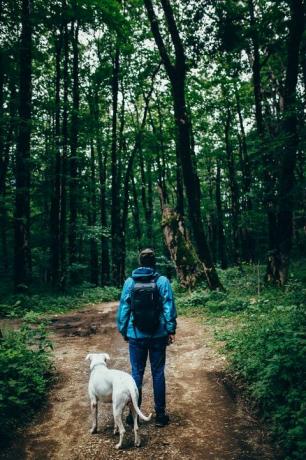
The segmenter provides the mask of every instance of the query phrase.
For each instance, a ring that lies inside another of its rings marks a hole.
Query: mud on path
[[[194,318],[178,318],[177,343],[168,347],[166,373],[167,377],[167,404],[172,423],[165,428],[156,428],[153,421],[140,423],[141,448],[133,448],[133,430],[127,427],[123,450],[115,451],[117,435],[113,435],[113,423],[111,405],[100,404],[98,434],[92,436],[89,431],[91,421],[87,391],[89,374],[88,363],[84,359],[87,353],[101,351],[108,352],[112,358],[108,366],[129,371],[128,350],[127,345],[116,331],[114,318],[116,303],[104,303],[72,313],[53,317],[51,325],[52,337],[54,344],[54,358],[59,377],[51,392],[46,406],[31,424],[17,437],[14,445],[0,455],[4,460],[47,460],[51,459],[80,460],[102,460],[131,458],[145,460],[180,459],[249,460],[274,458],[272,450],[264,441],[263,433],[259,424],[249,416],[239,401],[232,398],[218,377],[224,366],[224,359],[212,349],[212,333],[209,327],[201,325]],[[148,365],[144,381],[143,413],[147,414],[153,410],[152,386]]]

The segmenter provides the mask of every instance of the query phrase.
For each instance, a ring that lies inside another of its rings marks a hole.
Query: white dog
[[[115,446],[118,450],[122,445],[123,439],[125,431],[122,420],[122,413],[127,404],[132,412],[134,422],[135,446],[140,447],[140,438],[138,432],[138,428],[137,413],[142,420],[150,421],[152,414],[147,417],[143,415],[138,406],[138,390],[135,382],[131,375],[120,370],[108,369],[105,362],[110,359],[108,353],[91,353],[86,356],[86,360],[90,360],[90,368],[91,372],[89,382],[88,390],[91,403],[93,422],[91,433],[97,433],[98,405],[98,401],[113,403],[114,429],[114,435],[118,428],[120,436],[119,443]]]

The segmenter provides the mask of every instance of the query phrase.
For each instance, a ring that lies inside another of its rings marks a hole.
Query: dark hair
[[[154,268],[156,263],[155,254],[153,250],[149,248],[145,248],[147,249],[142,250],[139,255],[139,262],[141,266],[146,267]]]

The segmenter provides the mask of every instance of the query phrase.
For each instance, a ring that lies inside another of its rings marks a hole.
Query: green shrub
[[[230,353],[229,355],[232,371],[247,384],[247,391],[258,404],[261,413],[290,459],[303,459],[306,447],[306,345],[305,341],[306,319],[306,313],[303,307],[292,306],[272,309],[268,315],[259,314],[251,319],[240,332],[234,332],[226,337],[228,341],[226,347]]]
[[[34,329],[30,324],[26,323],[22,327],[20,331],[4,331],[3,336],[0,340],[0,417],[1,421],[0,428],[0,443],[5,444],[12,436],[17,427],[23,423],[27,422],[33,414],[41,405],[45,399],[47,390],[51,381],[51,363],[49,352],[51,345],[47,338],[45,328],[42,324]]]
[[[93,287],[89,283],[84,283],[82,286],[75,288],[64,294],[61,294],[52,292],[33,294],[35,295],[15,294],[6,298],[6,301],[0,304],[0,317],[20,317],[30,311],[38,313],[60,313],[65,311],[83,306],[89,303],[95,303],[115,300],[119,299],[120,291],[118,288],[109,286],[105,287]]]

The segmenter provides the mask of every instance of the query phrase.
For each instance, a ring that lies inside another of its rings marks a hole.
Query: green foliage
[[[120,291],[118,288],[109,286],[105,287],[93,287],[88,283],[83,283],[82,285],[70,290],[69,292],[60,294],[52,292],[46,293],[40,293],[32,295],[17,294],[6,297],[5,302],[0,304],[0,316],[5,317],[20,317],[34,313],[44,313],[53,312],[60,313],[65,311],[83,306],[89,303],[94,303],[111,301],[119,299]]]
[[[176,289],[177,303],[180,312],[188,315],[193,314],[203,317],[207,321],[209,317],[213,317],[216,328],[216,338],[224,343],[224,350],[228,356],[230,374],[236,379],[247,394],[256,404],[261,415],[271,430],[276,440],[282,448],[286,459],[303,459],[306,446],[306,367],[306,315],[305,306],[306,302],[305,271],[302,263],[295,265],[290,281],[284,289],[265,287],[261,283],[263,267],[245,265],[242,272],[238,267],[219,272],[222,281],[228,288],[227,293],[215,292],[210,293],[203,288],[188,292]]]
[[[231,370],[247,384],[247,390],[251,397],[256,400],[263,416],[286,451],[290,458],[303,459],[306,446],[306,347],[305,343],[306,313],[303,306],[288,305],[279,307],[275,306],[266,314],[259,313],[252,318],[240,332],[234,332],[228,335],[226,348],[229,352]]]
[[[0,340],[0,416],[1,420],[0,429],[0,439],[1,444],[5,444],[11,437],[18,426],[28,421],[45,400],[46,393],[51,382],[52,370],[49,351],[50,352],[51,344],[47,337],[44,323],[34,328],[27,320],[19,331],[4,331],[3,336]]]

